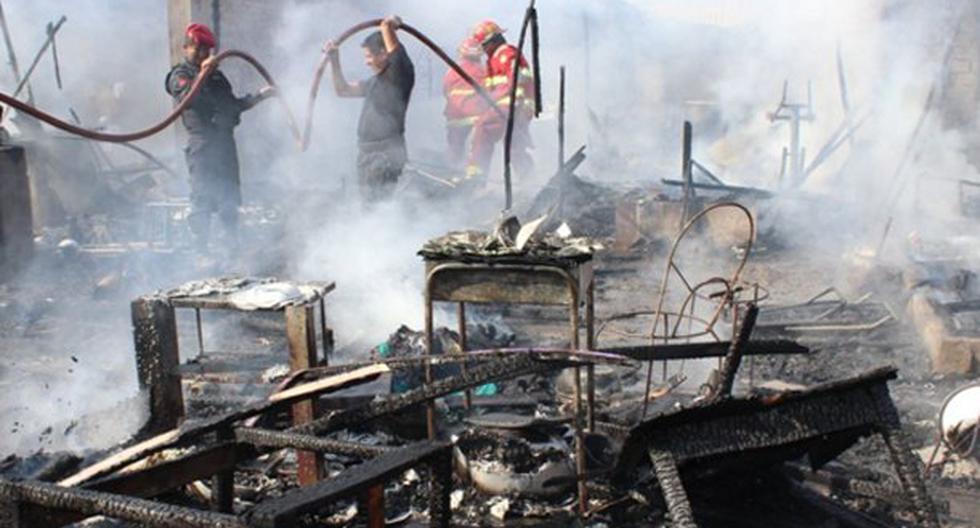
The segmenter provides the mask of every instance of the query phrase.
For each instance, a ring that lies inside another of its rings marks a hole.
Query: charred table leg
[[[902,486],[915,510],[920,525],[929,528],[940,528],[937,512],[933,503],[927,492],[924,481],[917,465],[917,460],[908,445],[901,429],[892,425],[881,428],[881,434],[885,442]]]
[[[430,479],[429,500],[429,506],[430,526],[436,527],[447,528],[451,525],[450,495],[452,491],[452,463],[451,452],[447,451],[445,455],[434,457],[429,464]]]
[[[673,525],[682,528],[696,528],[692,509],[678,471],[674,457],[669,451],[651,447],[649,451],[649,456],[667,506]]]
[[[285,311],[288,344],[290,356],[290,371],[296,371],[312,367],[317,364],[314,319],[314,311],[311,305],[303,306],[288,306]],[[318,453],[307,451],[298,451],[297,456],[297,475],[300,485],[305,486],[310,485],[318,481],[323,471],[323,461]],[[313,399],[295,404],[292,409],[293,417],[293,423],[297,425],[309,423],[316,419],[315,400]]]
[[[233,513],[234,489],[234,469],[228,470],[219,472],[212,477],[212,489],[211,506],[212,510],[224,513]],[[234,440],[234,434],[230,428],[223,428],[217,432],[216,436],[219,442]]]
[[[363,491],[360,495],[358,501],[359,515],[365,523],[368,528],[383,528],[385,524],[384,484],[378,484]]]

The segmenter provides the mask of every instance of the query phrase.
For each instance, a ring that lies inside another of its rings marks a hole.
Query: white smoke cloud
[[[832,197],[835,207],[793,199],[787,206],[785,230],[811,228],[803,239],[823,250],[822,238],[851,232],[856,240],[878,242],[886,196],[900,184],[891,179],[941,63],[960,2],[716,0],[646,2],[544,0],[539,2],[545,117],[532,125],[539,171],[536,181],[519,183],[528,195],[553,171],[556,158],[555,119],[559,65],[567,66],[568,151],[588,142],[590,158],[581,171],[600,181],[653,181],[678,175],[681,125],[685,119],[695,120],[695,156],[731,183],[776,188],[782,146],[788,143],[787,126],[770,124],[765,114],[777,105],[784,79],[789,81],[789,99],[804,100],[811,82],[816,120],[804,126],[803,140],[810,158],[843,118],[834,51],[841,45],[851,106],[872,117],[805,187],[806,192]],[[276,104],[267,104],[247,114],[238,132],[245,198],[282,207],[289,227],[287,239],[271,260],[295,278],[336,280],[328,314],[341,342],[377,342],[403,324],[422,326],[422,261],[414,254],[426,238],[453,229],[485,225],[500,206],[498,159],[491,184],[495,193],[480,202],[482,211],[438,210],[413,198],[365,212],[349,203],[355,194],[355,125],[361,101],[335,98],[328,73],[321,85],[310,151],[301,154],[293,147]],[[49,57],[41,63],[34,86],[39,105],[64,115],[71,104],[89,124],[98,117],[114,83],[125,83],[112,126],[119,131],[142,127],[165,115],[172,105],[161,84],[169,66],[166,3],[162,0],[84,0],[71,3],[46,1],[4,3],[22,70],[43,39],[44,24],[64,14],[69,18],[58,39],[66,90],[54,90]],[[227,45],[253,53],[272,70],[296,116],[302,118],[309,84],[323,42],[356,22],[396,12],[451,53],[475,23],[492,17],[508,29],[507,38],[516,42],[525,6],[524,2],[348,1],[313,2],[293,0],[279,3],[275,16],[255,22],[255,39],[231,17],[225,17]],[[441,80],[445,67],[408,37],[403,35],[418,75],[408,116],[408,142],[412,159],[437,159],[443,147]],[[99,401],[95,411],[136,391],[128,322],[120,314],[114,346],[92,356],[98,369],[46,389],[75,401]],[[944,130],[936,111],[924,127],[919,147],[905,174],[976,178],[976,170],[963,152],[971,143],[973,130]],[[936,213],[952,211],[953,197],[935,185],[907,185],[896,233],[918,218],[914,200]],[[369,76],[360,59],[358,34],[341,51],[349,79]],[[253,73],[229,64],[227,68],[239,94],[260,87]],[[172,159],[181,160],[170,131],[145,143]],[[75,405],[71,414],[44,407],[44,421],[62,420],[82,411]],[[13,82],[8,68],[0,72],[0,84],[8,91]],[[119,392],[101,385],[100,379],[121,379]],[[590,121],[590,109],[604,126],[601,131]]]

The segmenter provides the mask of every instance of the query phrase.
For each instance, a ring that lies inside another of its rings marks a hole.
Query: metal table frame
[[[585,302],[586,349],[594,349],[594,274],[591,260],[583,262],[522,264],[510,262],[495,263],[483,262],[472,263],[426,259],[425,276],[425,319],[426,353],[432,357],[434,340],[434,302],[457,302],[457,318],[461,349],[465,354],[467,347],[466,316],[465,303],[539,304],[569,306],[570,348],[580,349],[579,329],[580,323],[579,302]],[[580,367],[574,367],[576,461],[580,512],[587,509],[587,493],[585,479],[585,457],[583,435],[583,412]],[[586,378],[587,408],[586,429],[590,432],[594,430],[594,366],[588,365]],[[434,402],[429,401],[426,414],[428,436],[431,441],[437,437]],[[431,363],[425,364],[425,379],[427,384],[433,382]],[[467,389],[465,399],[467,408],[471,403],[471,392]]]

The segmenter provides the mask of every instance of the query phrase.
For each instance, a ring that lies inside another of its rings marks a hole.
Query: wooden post
[[[33,225],[30,187],[27,172],[27,166],[24,148],[19,146],[6,145],[0,147],[0,280],[10,277],[25,266],[33,254]]]
[[[184,416],[184,407],[179,366],[179,355],[175,311],[168,299],[158,296],[145,296],[132,301],[131,308],[138,379],[140,389],[148,392],[150,415],[146,428],[143,432],[151,435],[175,428]]]
[[[290,359],[290,370],[294,372],[300,370],[316,366],[317,362],[316,353],[315,315],[313,305],[308,304],[299,306],[286,306],[285,311],[287,337]],[[308,451],[297,451],[297,478],[301,486],[307,486],[316,483],[323,472],[323,460],[317,453]],[[308,400],[293,405],[292,410],[294,425],[306,424],[316,419],[316,409],[315,400]]]
[[[366,525],[369,528],[384,528],[386,524],[385,519],[384,496],[384,484],[378,484],[367,489],[362,493],[359,499],[359,509],[365,515]]]
[[[233,513],[234,489],[234,468],[218,473],[212,476],[212,485],[211,510],[224,513]],[[234,433],[230,427],[226,427],[217,431],[216,435],[218,442],[230,441],[235,439]]]

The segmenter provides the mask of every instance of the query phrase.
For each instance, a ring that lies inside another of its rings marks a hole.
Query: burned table
[[[927,492],[914,455],[909,448],[901,427],[898,413],[889,395],[887,382],[896,378],[896,369],[885,367],[852,378],[824,384],[803,390],[743,398],[724,397],[715,403],[694,405],[680,410],[667,410],[627,430],[610,429],[615,436],[625,433],[621,452],[613,473],[617,483],[628,485],[645,457],[649,461],[674,524],[683,527],[697,526],[681,476],[682,471],[687,482],[717,474],[722,469],[736,470],[791,460],[807,455],[811,466],[818,468],[851,446],[861,437],[877,434],[883,439],[900,483],[921,526],[938,527],[936,511]]]
[[[461,349],[465,352],[467,347],[466,330],[466,303],[490,303],[555,305],[568,307],[570,348],[579,349],[580,304],[585,303],[586,348],[593,349],[594,329],[594,280],[593,265],[590,257],[573,260],[525,260],[514,257],[488,258],[470,261],[426,258],[425,279],[425,326],[427,353],[431,356],[433,352],[433,310],[434,302],[456,302]],[[575,367],[575,403],[576,463],[580,477],[584,474],[584,449],[582,445],[582,404],[580,367]],[[587,366],[588,427],[591,432],[594,425],[594,367]],[[436,436],[434,405],[429,401],[427,409],[427,427],[430,440]],[[580,504],[586,497],[584,480],[579,479]],[[433,382],[431,365],[426,364],[426,383]],[[471,395],[466,391],[466,404],[470,405]]]
[[[203,354],[202,310],[221,310],[267,312],[282,312],[284,316],[291,372],[318,365],[317,349],[316,309],[319,305],[319,322],[324,361],[333,349],[333,331],[326,325],[325,296],[336,287],[332,282],[295,283],[305,288],[307,293],[302,297],[269,307],[253,306],[245,308],[231,297],[236,292],[220,291],[198,295],[181,295],[177,290],[140,297],[133,302],[131,307],[134,330],[139,387],[148,391],[150,416],[146,433],[154,433],[175,427],[185,414],[182,389],[176,317],[176,309],[194,309],[197,326],[197,340],[199,353]],[[317,480],[322,468],[318,457],[312,453],[300,453],[299,476],[301,484],[309,484]],[[315,418],[314,404],[311,400],[298,403],[293,407],[294,423],[307,423]],[[243,288],[247,285],[268,284],[267,282],[244,282]]]
[[[427,469],[430,475],[428,495],[430,526],[450,526],[450,493],[452,489],[452,447],[450,443],[422,442],[398,447],[376,446],[328,440],[312,436],[236,426],[226,439],[175,459],[135,471],[106,477],[78,487],[35,481],[15,481],[0,479],[0,526],[7,528],[30,528],[38,526],[60,526],[98,515],[136,523],[152,528],[174,527],[227,528],[283,528],[295,526],[301,516],[322,510],[339,499],[357,497],[362,518],[371,526],[383,526],[385,522],[383,487],[386,482],[412,468]],[[364,460],[333,477],[308,487],[289,490],[281,496],[261,501],[249,510],[237,515],[233,514],[234,489],[233,476],[237,464],[253,460],[267,449],[301,448]],[[154,500],[156,496],[210,476],[215,490],[211,495],[211,511]]]

